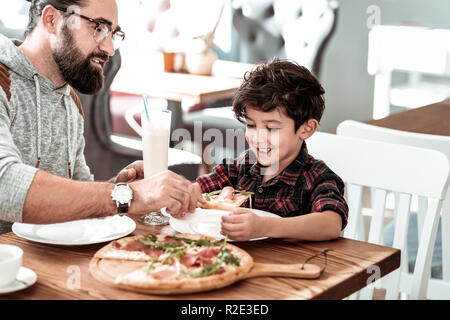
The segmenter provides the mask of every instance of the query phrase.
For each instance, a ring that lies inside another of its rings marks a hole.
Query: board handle
[[[266,276],[271,276],[288,277],[310,279],[315,279],[319,277],[324,271],[327,265],[327,252],[332,251],[332,249],[326,248],[320,252],[310,257],[302,264],[273,264],[255,263],[250,271],[242,278],[248,278]],[[306,264],[311,260],[319,256],[324,254],[325,260],[323,267],[321,269],[319,266],[311,264]]]
[[[265,276],[269,276],[290,277],[296,278],[315,279],[319,277],[321,273],[321,268],[315,265],[310,264],[304,266],[301,264],[274,264],[254,263],[252,269],[243,278],[249,278]]]

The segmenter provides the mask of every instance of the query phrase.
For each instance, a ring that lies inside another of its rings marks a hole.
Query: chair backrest
[[[444,199],[444,188],[449,176],[443,176],[443,172],[448,172],[449,163],[447,157],[440,152],[419,148],[357,138],[317,132],[306,142],[311,155],[324,161],[339,175],[348,183],[369,186],[388,190],[421,195],[437,199]],[[424,167],[423,163],[429,163],[433,160],[439,163],[438,165]]]
[[[240,54],[240,60],[244,62],[253,63],[270,60],[275,57],[291,59],[306,67],[319,77],[320,71],[321,59],[325,48],[336,27],[338,11],[338,2],[333,0],[240,0],[240,5],[234,13],[233,23],[239,34]]]
[[[446,68],[447,64],[447,49],[446,44],[441,40],[449,37],[450,31],[447,29],[435,29],[426,27],[391,25],[374,25],[369,32],[368,41],[368,73],[371,75],[386,71],[399,70],[405,70],[438,74],[443,74],[447,72]]]
[[[450,160],[450,136],[444,136],[411,132],[404,131],[386,128],[381,127],[353,120],[345,120],[337,126],[337,135],[342,135],[362,138],[366,139],[413,146],[437,150],[442,152],[447,155]]]
[[[411,195],[425,196],[430,200],[420,241],[414,274],[412,297],[420,298],[425,297],[428,283],[428,271],[431,265],[431,255],[433,250],[439,213],[449,182],[450,165],[447,156],[441,152],[434,150],[394,144],[338,135],[316,132],[307,142],[309,153],[314,157],[323,161],[346,182],[346,189],[349,208],[349,222],[343,236],[357,238],[358,223],[362,216],[361,212],[362,196],[362,187],[369,187],[375,189],[372,220],[369,235],[369,242],[381,244],[386,196],[388,191],[394,191],[400,194],[397,209],[396,225],[394,235],[393,247],[403,250],[406,245],[406,238],[410,211]],[[390,283],[389,292],[398,292],[400,275],[396,275]],[[424,167],[424,163],[430,164]]]

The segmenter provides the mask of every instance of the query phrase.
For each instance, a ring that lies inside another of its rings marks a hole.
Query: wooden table
[[[367,123],[387,128],[408,131],[412,132],[430,134],[450,136],[450,98],[441,102],[410,110],[398,112],[381,119],[366,121]]]
[[[322,242],[297,242],[278,239],[270,239],[236,244],[250,253],[256,262],[273,263],[302,263],[309,257],[327,248],[333,249],[328,255],[328,266],[319,279],[311,280],[276,277],[262,277],[243,280],[222,289],[203,293],[173,296],[165,296],[147,295],[115,289],[104,285],[91,276],[89,272],[89,261],[97,250],[107,243],[82,246],[60,246],[35,243],[18,237],[12,233],[0,235],[0,242],[20,246],[24,251],[23,265],[35,271],[38,278],[37,283],[26,289],[11,294],[0,295],[0,299],[82,299],[142,299],[243,300],[342,299],[366,286],[368,278],[374,275],[366,271],[372,266],[377,265],[380,269],[380,275],[383,276],[398,268],[400,264],[400,250],[343,238]],[[170,226],[158,227],[147,227],[138,223],[134,235],[159,232],[170,234],[176,233]],[[70,285],[75,272],[79,272],[80,287],[76,288]],[[322,266],[325,259],[321,256],[310,262]],[[135,220],[140,216],[130,216]]]

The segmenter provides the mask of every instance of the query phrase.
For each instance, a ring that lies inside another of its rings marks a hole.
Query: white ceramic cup
[[[22,264],[23,250],[17,246],[5,244],[0,244],[0,287],[4,287],[9,285],[15,281],[17,275]]]

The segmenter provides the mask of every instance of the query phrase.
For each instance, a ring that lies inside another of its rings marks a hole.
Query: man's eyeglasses
[[[58,10],[70,15],[74,15],[78,17],[82,18],[96,24],[94,31],[94,39],[98,44],[108,37],[111,32],[112,34],[112,38],[114,50],[117,50],[120,46],[125,38],[125,33],[120,30],[120,26],[113,31],[111,22],[100,19],[94,19],[77,13],[67,9],[60,8],[54,7]]]

